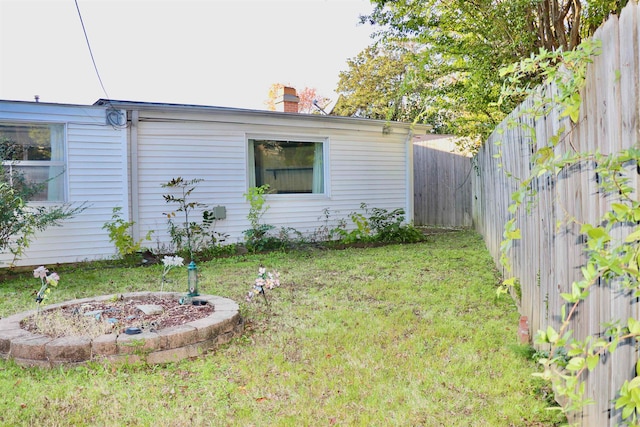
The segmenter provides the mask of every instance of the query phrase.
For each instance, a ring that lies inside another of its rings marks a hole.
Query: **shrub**
[[[349,244],[358,242],[411,243],[417,242],[425,240],[425,236],[411,224],[404,224],[405,212],[401,207],[390,212],[388,210],[380,208],[373,208],[369,210],[365,202],[360,205],[365,213],[355,212],[350,213],[350,219],[356,227],[352,230],[347,230],[344,223],[340,223],[337,227],[332,230],[332,234],[339,236],[342,243]]]
[[[136,242],[131,235],[131,227],[136,223],[132,222],[126,221],[121,217],[121,207],[113,207],[112,216],[111,220],[105,223],[102,228],[108,231],[110,241],[114,244],[119,255],[123,259],[142,250],[142,242],[146,240],[150,242],[153,231],[149,231],[145,236],[145,237]]]
[[[404,224],[405,217],[405,213],[404,209],[399,208],[390,212],[384,209],[377,208],[373,208],[369,221],[374,234],[374,240],[382,242],[412,243],[421,241],[425,239],[424,234],[418,230],[411,224]]]
[[[196,179],[188,180],[178,177],[161,186],[165,188],[179,189],[180,195],[167,194],[163,196],[166,203],[174,203],[178,205],[176,210],[165,214],[168,220],[169,233],[177,253],[188,255],[190,260],[194,260],[194,253],[210,252],[213,247],[215,253],[221,247],[223,242],[227,239],[228,235],[216,232],[215,227],[217,219],[212,211],[206,210],[202,211],[202,221],[198,222],[190,220],[193,210],[204,208],[205,204],[195,201],[191,201],[190,197],[197,185],[203,179]],[[173,222],[178,212],[184,212],[184,223]]]
[[[247,249],[253,252],[263,251],[265,250],[279,248],[280,242],[276,237],[268,235],[269,231],[273,230],[276,226],[261,223],[262,216],[269,210],[269,205],[266,205],[265,195],[270,185],[266,184],[259,187],[253,187],[249,188],[248,192],[244,194],[245,199],[251,205],[247,217],[251,225],[250,229],[244,231],[245,238]]]

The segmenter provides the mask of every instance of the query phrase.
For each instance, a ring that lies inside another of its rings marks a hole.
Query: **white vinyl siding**
[[[170,249],[171,243],[168,232],[166,213],[176,210],[178,206],[164,201],[163,195],[172,191],[161,186],[174,178],[181,177],[186,180],[202,179],[188,200],[203,203],[209,207],[221,205],[227,208],[227,219],[218,222],[225,225],[216,227],[216,231],[222,232],[223,228],[241,232],[243,228],[244,198],[246,173],[244,143],[244,133],[240,131],[216,130],[216,126],[205,123],[173,122],[147,122],[141,121],[138,126],[138,156],[137,175],[139,186],[139,222],[141,236],[150,230],[154,230],[154,241],[160,241],[159,250]],[[200,222],[202,218],[200,210],[192,216],[192,220]],[[175,221],[184,221],[184,216],[178,216]]]
[[[86,203],[87,209],[76,217],[63,222],[63,226],[50,228],[39,234],[18,265],[43,265],[109,258],[115,254],[115,248],[102,226],[111,219],[113,207],[122,207],[123,219],[137,222],[133,232],[137,238],[153,230],[153,241],[146,244],[154,250],[167,251],[171,245],[165,213],[177,209],[162,198],[170,190],[161,186],[174,178],[201,179],[190,200],[204,203],[210,208],[220,205],[226,207],[226,219],[217,222],[215,231],[229,235],[228,243],[244,242],[243,231],[250,227],[247,217],[249,205],[244,196],[249,186],[248,159],[248,140],[252,138],[272,138],[278,140],[318,141],[323,143],[324,193],[266,195],[268,210],[262,221],[279,229],[286,226],[309,235],[323,226],[335,227],[339,219],[346,219],[350,226],[349,213],[361,211],[361,204],[389,210],[403,208],[411,221],[413,195],[410,132],[409,125],[390,123],[391,133],[382,132],[387,124],[379,121],[203,107],[150,105],[142,103],[114,103],[116,108],[127,109],[134,122],[126,128],[115,128],[106,124],[105,106],[79,106],[22,102],[0,101],[0,120],[65,124],[66,131],[67,201],[75,204]],[[12,259],[6,253],[0,259],[5,265]],[[189,219],[201,221],[201,211]],[[328,224],[323,213],[327,208],[330,215]]]
[[[209,208],[219,205],[226,206],[226,219],[217,222],[215,231],[230,235],[229,243],[244,242],[243,231],[250,227],[247,218],[249,206],[244,197],[249,185],[248,160],[248,140],[269,138],[283,140],[322,141],[325,146],[325,191],[321,194],[275,194],[266,196],[269,209],[261,221],[277,227],[290,227],[308,235],[325,225],[323,211],[328,208],[331,216],[329,227],[334,227],[338,219],[348,219],[350,212],[361,211],[361,203],[366,203],[369,208],[381,208],[390,210],[401,208],[408,212],[407,219],[411,220],[410,212],[413,195],[407,185],[408,129],[397,130],[391,135],[382,134],[382,124],[369,125],[353,124],[348,118],[341,127],[316,125],[304,115],[266,120],[261,115],[254,122],[246,117],[236,117],[237,122],[226,121],[213,115],[179,113],[173,114],[141,110],[139,114],[138,136],[139,223],[141,235],[152,229],[161,246],[170,247],[165,213],[176,208],[165,203],[162,196],[168,191],[160,186],[173,178],[202,179],[193,193],[191,200],[206,204]],[[199,211],[194,219],[202,220]]]
[[[58,123],[66,125],[67,187],[67,201],[75,206],[85,203],[86,209],[74,218],[63,221],[61,227],[51,227],[39,233],[17,265],[46,265],[108,258],[115,254],[115,249],[102,225],[111,218],[113,206],[121,206],[126,215],[128,211],[128,186],[126,176],[126,129],[115,129],[105,123],[105,107],[77,106],[23,102],[0,102],[0,120],[12,120],[32,122]],[[13,260],[10,254],[0,254],[0,268]]]

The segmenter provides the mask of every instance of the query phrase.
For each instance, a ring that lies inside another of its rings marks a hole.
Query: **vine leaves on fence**
[[[579,124],[581,99],[580,90],[584,86],[587,66],[600,51],[600,41],[589,39],[571,52],[541,50],[539,54],[502,69],[501,76],[508,76],[500,99],[525,95],[533,99],[532,107],[522,112],[534,120],[545,116],[554,109],[559,109],[561,117],[569,117],[572,129],[561,128],[547,141],[535,141],[535,128],[524,120],[510,118],[508,126],[517,126],[530,134],[532,143],[539,147],[533,152],[529,176],[519,178],[509,171],[504,171],[506,175],[519,181],[518,189],[512,193],[511,204],[508,209],[513,218],[505,223],[500,261],[510,276],[509,253],[514,241],[522,238],[515,213],[535,202],[534,180],[544,176],[555,176],[577,165],[589,165],[593,168],[600,196],[611,199],[610,208],[597,222],[580,224],[580,232],[585,238],[586,264],[581,268],[582,278],[571,284],[570,291],[560,294],[566,303],[560,307],[561,325],[557,331],[551,324],[544,330],[539,331],[534,342],[548,349],[548,355],[539,360],[544,369],[536,374],[552,383],[566,413],[579,410],[585,405],[593,403],[585,394],[584,374],[597,368],[602,357],[615,351],[619,344],[633,340],[640,335],[640,321],[630,317],[625,325],[613,320],[602,326],[603,330],[580,340],[573,336],[571,325],[581,303],[590,297],[592,288],[597,285],[619,286],[640,297],[640,203],[630,181],[632,175],[640,172],[640,150],[631,148],[607,155],[596,152],[579,152],[565,138]],[[637,426],[640,409],[640,364],[636,369],[636,377],[624,382],[615,401],[615,409],[622,409],[622,417],[627,424]],[[531,74],[543,75],[543,87],[533,88],[520,84]],[[507,277],[497,292],[506,293],[519,283],[517,277]],[[633,228],[625,238],[613,238],[612,231],[619,227]],[[567,220],[578,224],[577,218],[571,217]]]

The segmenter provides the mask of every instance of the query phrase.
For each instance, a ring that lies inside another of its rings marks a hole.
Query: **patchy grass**
[[[549,396],[543,384],[531,376],[535,368],[527,348],[517,344],[517,311],[508,298],[496,300],[495,289],[498,278],[480,237],[469,230],[430,236],[428,243],[341,250],[312,250],[289,253],[273,253],[218,259],[199,265],[201,292],[226,296],[240,302],[248,333],[227,345],[196,360],[160,366],[91,364],[82,367],[47,370],[20,368],[10,361],[0,361],[0,425],[152,425],[357,426],[543,426],[559,423],[556,413],[547,410]],[[48,302],[110,293],[160,289],[161,266],[121,269],[83,267],[57,269],[62,279]],[[27,274],[0,284],[0,316],[34,307],[31,292],[38,284]],[[268,292],[269,306],[260,298],[249,304],[243,302],[260,265],[281,271],[282,287]],[[171,272],[174,281],[167,290],[186,290],[186,269]]]

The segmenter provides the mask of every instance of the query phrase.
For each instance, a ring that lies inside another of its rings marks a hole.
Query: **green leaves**
[[[124,258],[141,250],[143,240],[151,241],[152,231],[148,231],[145,237],[137,241],[134,240],[131,234],[131,228],[135,223],[133,222],[125,221],[121,216],[122,207],[114,207],[112,211],[112,218],[103,225],[102,229],[107,230],[109,235],[110,240],[115,246],[120,257]]]
[[[569,117],[573,123],[577,123],[579,118],[581,102],[581,98],[579,92],[574,92],[564,99],[564,109],[562,113],[561,112],[561,117]]]
[[[398,120],[411,121],[416,119],[420,121],[425,102],[420,92],[411,89],[417,82],[415,58],[416,52],[409,45],[388,41],[383,41],[366,48],[355,57],[347,60],[348,70],[340,72],[337,91],[342,95],[334,110],[338,115],[351,116],[357,115],[375,119],[398,121]],[[399,103],[398,99],[404,98],[407,102]]]
[[[504,280],[497,290],[497,295],[499,296],[508,294],[510,289],[519,289],[520,284],[519,283],[517,278],[515,277],[511,277],[511,278]]]
[[[581,224],[580,232],[585,239],[586,263],[581,267],[582,279],[574,281],[561,296],[568,304],[563,304],[561,310],[561,324],[545,324],[536,337],[536,342],[549,350],[550,356],[542,361],[546,371],[540,376],[553,382],[555,391],[568,402],[563,410],[577,410],[588,401],[585,392],[584,373],[598,368],[602,356],[615,351],[618,345],[633,337],[640,336],[640,321],[630,318],[626,327],[615,325],[608,327],[602,337],[588,336],[582,341],[573,338],[570,329],[576,322],[575,316],[584,300],[590,296],[592,285],[600,284],[604,287],[614,282],[640,295],[640,213],[640,203],[637,199],[635,172],[640,173],[640,152],[634,148],[607,155],[577,152],[574,146],[566,142],[566,129],[561,129],[543,141],[533,141],[537,150],[532,154],[528,176],[519,176],[519,186],[512,194],[508,211],[512,218],[505,224],[501,260],[508,260],[507,252],[511,249],[513,240],[522,238],[516,219],[521,217],[518,211],[527,201],[535,198],[534,190],[542,180],[553,180],[562,170],[569,174],[575,170],[592,171],[599,195],[607,198],[603,206],[610,206],[610,211],[596,220]],[[528,113],[536,120],[552,111],[576,123],[579,119],[581,102],[580,89],[584,83],[586,66],[600,46],[595,40],[572,52],[541,50],[539,55],[532,56],[502,70],[501,75],[508,80],[509,87],[503,91],[503,97],[534,95],[534,90],[525,83],[530,74],[539,74],[554,90],[534,89],[537,101]],[[626,384],[615,407],[623,409],[623,417],[635,420],[636,412],[640,407],[640,379],[635,379]],[[571,218],[565,222],[583,222],[584,218]],[[557,224],[558,229],[564,224],[564,220]],[[632,229],[624,234],[619,232]]]
[[[401,1],[374,0],[375,10],[361,21],[381,26],[379,41],[349,61],[349,70],[341,73],[338,91],[343,97],[346,112],[358,110],[369,118],[379,114],[381,108],[395,114],[407,112],[417,118],[433,125],[438,133],[454,133],[479,142],[522,100],[522,95],[516,92],[501,97],[504,89],[519,84],[539,83],[545,70],[553,67],[553,50],[540,50],[548,59],[539,62],[534,54],[542,46],[561,46],[542,39],[538,35],[551,32],[538,32],[539,22],[535,8],[529,0],[462,2],[447,2],[427,0]],[[557,29],[559,36],[566,31],[564,20],[560,20]],[[528,71],[516,74],[519,59]],[[410,55],[404,55],[402,49],[414,48]],[[567,3],[568,10],[573,7],[572,3]]]
[[[505,225],[504,238],[506,239],[513,240],[520,239],[521,237],[521,233],[520,229],[516,227],[515,223],[515,219],[510,219]]]
[[[571,286],[571,293],[561,293],[561,297],[565,300],[570,303],[576,303],[580,301],[585,299],[589,295],[589,291],[587,290],[590,285],[590,283],[586,281],[582,281],[580,282],[573,282]]]
[[[631,418],[635,422],[637,413],[640,409],[640,377],[636,376],[633,380],[624,382],[620,390],[618,399],[616,399],[615,408],[618,409],[622,408],[622,418],[627,419]]]
[[[164,184],[160,184],[162,188],[174,189],[178,191],[178,195],[169,193],[163,196],[166,203],[173,203],[178,205],[176,212],[184,212],[184,222],[182,226],[174,224],[173,218],[176,216],[174,212],[167,213],[169,233],[174,244],[178,250],[184,249],[183,241],[186,237],[186,249],[191,260],[193,260],[193,254],[196,249],[197,244],[193,241],[193,237],[199,234],[201,228],[200,224],[189,220],[189,215],[194,209],[206,206],[200,202],[187,201],[197,186],[203,179],[197,179],[186,180],[181,177],[177,177]]]
[[[522,238],[516,219],[525,216],[520,210],[527,200],[535,200],[534,190],[543,186],[552,194],[554,184],[559,183],[561,178],[577,171],[589,182],[589,196],[599,197],[601,207],[609,207],[609,212],[595,219],[584,211],[577,213],[564,201],[556,205],[565,213],[565,217],[556,223],[558,233],[564,231],[563,226],[567,224],[567,232],[572,233],[578,223],[584,243],[585,261],[581,268],[582,278],[573,282],[567,290],[567,284],[560,284],[566,291],[560,295],[566,303],[560,307],[561,316],[549,315],[536,336],[536,343],[549,350],[549,357],[541,361],[545,368],[542,377],[553,382],[554,389],[564,402],[563,412],[577,411],[588,402],[584,380],[585,372],[596,370],[605,356],[615,351],[618,345],[640,337],[640,321],[630,318],[626,327],[615,322],[579,340],[572,337],[572,327],[585,319],[576,317],[595,284],[603,291],[624,288],[640,296],[640,207],[637,188],[637,174],[640,175],[640,150],[633,148],[605,155],[595,152],[579,152],[579,146],[571,141],[573,126],[580,118],[581,100],[580,91],[584,84],[587,66],[600,48],[600,41],[589,40],[574,51],[551,50],[541,49],[539,53],[502,69],[499,74],[505,81],[500,102],[512,98],[531,96],[531,108],[523,108],[519,120],[523,123],[519,131],[524,135],[532,123],[539,126],[543,117],[569,117],[567,129],[559,129],[552,134],[544,133],[545,140],[535,140],[536,132],[532,132],[532,148],[528,171],[518,171],[518,189],[511,194],[511,203],[507,209],[512,218],[504,227],[501,260],[508,261],[513,240]],[[640,406],[640,376],[624,384],[615,408],[622,408],[625,421],[635,424]],[[531,75],[537,75],[546,85],[535,88],[529,84]],[[519,169],[505,162],[504,169]],[[562,323],[556,323],[559,316]],[[640,375],[640,363],[637,367]]]
[[[640,335],[640,321],[637,320],[633,318],[629,318],[627,326],[628,326],[629,332],[630,333],[634,335]]]
[[[38,231],[42,231],[51,226],[59,226],[62,221],[72,218],[86,209],[86,205],[57,204],[53,206],[33,206],[27,202],[35,195],[48,185],[48,181],[41,183],[32,183],[21,173],[19,168],[13,168],[13,161],[16,149],[23,149],[16,144],[6,139],[0,138],[0,170],[0,252],[10,252],[14,258],[14,262],[23,256]]]
[[[589,355],[586,360],[588,371],[592,371],[596,368],[598,363],[600,359],[600,357],[597,353],[593,355]]]
[[[580,232],[588,235],[592,239],[597,239],[605,241],[609,241],[610,237],[607,231],[602,227],[596,227],[590,224],[584,224],[581,228]]]
[[[536,336],[535,342],[539,344],[545,344],[547,343],[554,344],[558,341],[559,335],[557,331],[550,325],[549,325],[546,330],[542,331],[543,330],[539,330]]]
[[[548,326],[546,331],[546,335],[549,342],[551,343],[555,343],[558,339],[559,335],[558,334],[553,328],[552,326]]]
[[[521,239],[521,232],[519,228],[517,228],[512,231],[508,231],[504,234],[506,238],[515,240],[517,239]]]
[[[575,357],[571,359],[570,359],[566,367],[569,371],[573,371],[573,372],[581,370],[586,366],[586,362],[585,358],[581,357]]]
[[[640,240],[640,228],[637,229],[626,237],[625,240],[626,243],[633,243]]]
[[[538,149],[536,153],[535,160],[536,164],[541,165],[543,165],[550,161],[549,160],[553,158],[554,152],[552,147],[545,147]]]

